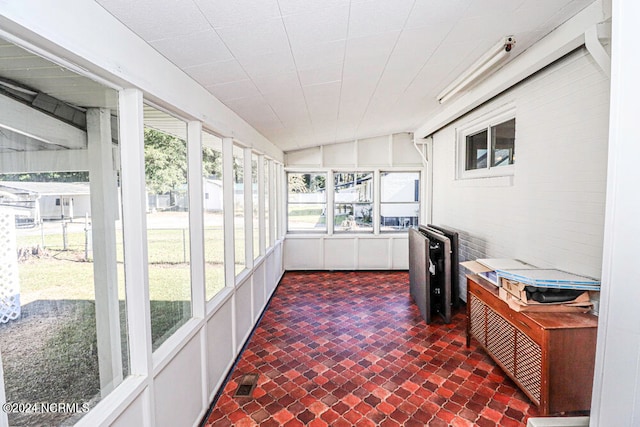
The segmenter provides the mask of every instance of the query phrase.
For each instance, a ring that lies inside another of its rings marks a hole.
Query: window
[[[327,230],[326,219],[326,173],[293,173],[289,172],[287,175],[288,189],[288,231],[321,231],[323,232]]]
[[[411,226],[417,226],[419,217],[420,205],[419,201],[420,185],[420,172],[381,172],[380,181],[380,231],[401,231],[405,230]]]
[[[366,172],[362,173],[334,173],[334,231],[339,232],[351,231],[366,232],[373,232],[373,172]]]
[[[266,248],[270,248],[270,206],[269,199],[270,173],[270,166],[271,162],[267,159],[264,159],[264,165],[263,169],[264,173],[264,209],[265,215],[264,219],[265,241]]]
[[[252,167],[252,210],[253,214],[252,218],[253,230],[253,254],[255,260],[261,255],[262,250],[260,247],[260,229],[259,206],[259,195],[258,156],[254,153],[252,153],[252,159],[251,163]]]
[[[513,174],[513,167],[515,160],[515,131],[516,123],[514,109],[491,114],[491,118],[485,118],[460,130],[458,136],[459,145],[458,178],[468,178],[507,175]]]
[[[124,240],[121,209],[124,202],[120,194],[120,141],[118,126],[118,93],[113,90],[2,40],[2,49],[14,63],[23,62],[31,66],[3,70],[2,75],[13,83],[2,88],[3,124],[0,151],[4,157],[0,171],[0,319],[1,386],[2,402],[64,402],[66,410],[40,411],[22,410],[0,415],[0,426],[70,425],[80,422],[82,416],[121,384],[129,374],[129,347],[123,253]],[[33,77],[34,69],[47,70],[47,105],[35,101],[42,97],[37,88],[41,86]],[[62,162],[57,154],[75,152],[79,148],[86,150],[87,156],[71,156]],[[19,157],[7,155],[16,151]],[[131,269],[140,267],[127,265]]]
[[[145,173],[147,192],[147,242],[152,346],[155,351],[170,336],[191,317],[191,286],[189,240],[189,205],[188,200],[186,123],[146,104],[144,108],[145,129],[144,133]]]
[[[235,269],[236,276],[246,268],[245,249],[245,243],[244,204],[244,148],[233,145],[233,165],[234,187],[234,225]]]
[[[204,247],[205,269],[205,285],[207,302],[211,299],[225,287],[224,264],[224,230],[223,197],[222,140],[212,134],[204,132],[202,136],[202,147],[203,188],[205,192],[205,198],[203,206],[204,214]]]

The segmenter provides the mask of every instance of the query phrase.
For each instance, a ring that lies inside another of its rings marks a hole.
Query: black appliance
[[[431,323],[433,316],[438,315],[442,317],[445,323],[451,323],[452,296],[451,289],[452,251],[450,239],[441,231],[434,228],[421,226],[417,228],[409,228],[409,259],[410,293],[417,305],[423,318],[427,324]]]

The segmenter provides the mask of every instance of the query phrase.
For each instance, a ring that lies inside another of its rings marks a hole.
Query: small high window
[[[515,113],[513,109],[492,114],[492,117],[480,120],[459,130],[458,135],[459,146],[458,171],[458,178],[466,178],[508,175],[512,175],[515,161],[515,134],[516,124]]]

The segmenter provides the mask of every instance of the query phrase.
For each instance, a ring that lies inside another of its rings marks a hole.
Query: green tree
[[[203,153],[202,160],[203,176],[208,177],[214,176],[221,180],[222,176],[222,153],[209,147],[203,147]]]
[[[187,183],[187,151],[186,142],[176,137],[150,128],[146,128],[144,133],[145,141],[145,170],[146,184],[149,190],[157,194],[164,194],[177,189],[181,186]]]

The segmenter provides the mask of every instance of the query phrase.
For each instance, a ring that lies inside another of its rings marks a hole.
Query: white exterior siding
[[[433,176],[432,223],[456,228],[461,234],[461,261],[481,257],[500,257],[517,258],[540,267],[552,267],[599,278],[601,272],[606,182],[609,80],[584,50],[578,50],[433,135]],[[478,179],[456,180],[456,129],[506,104],[514,104],[516,111],[515,171],[513,176]],[[466,284],[462,281],[462,297]]]

